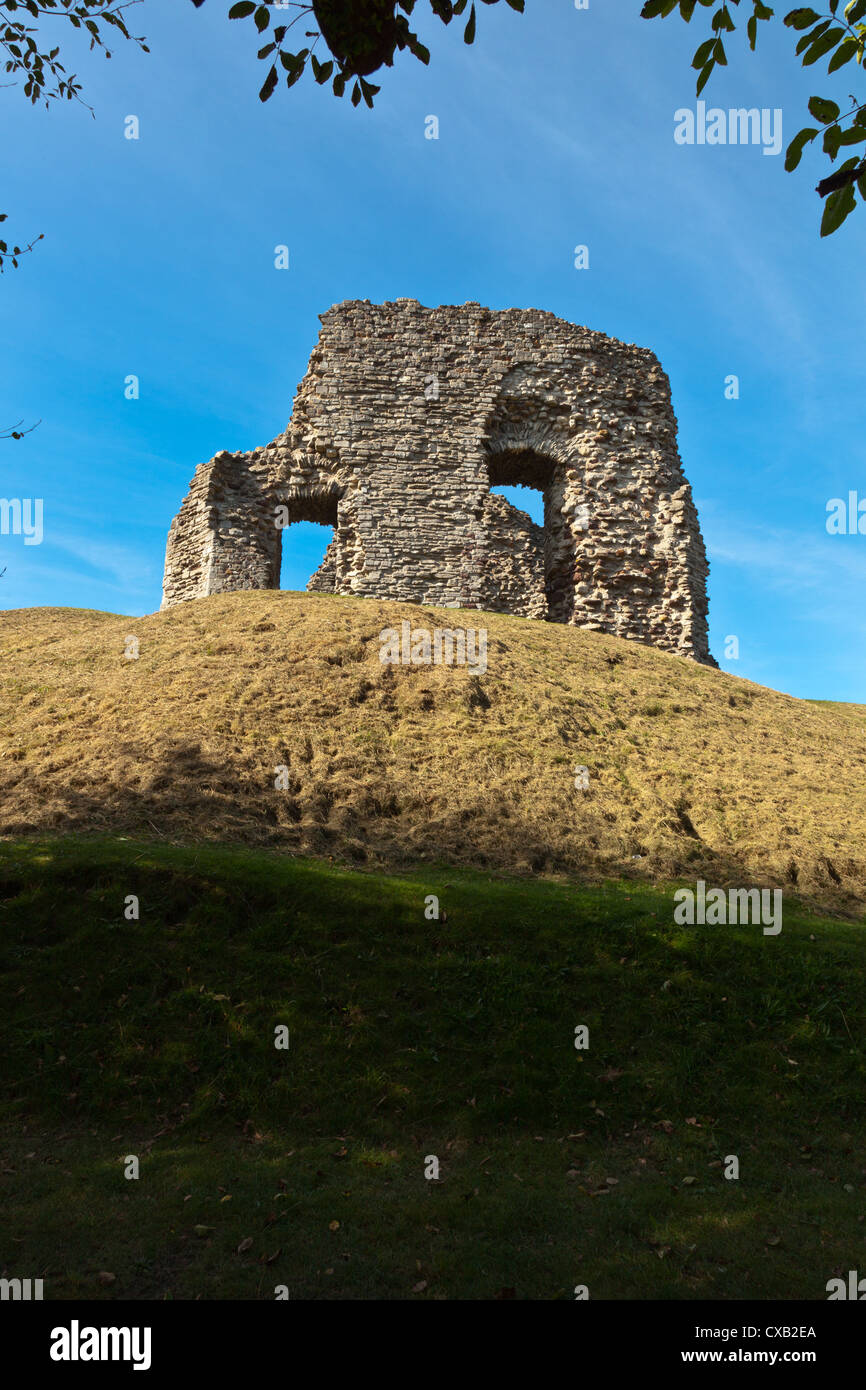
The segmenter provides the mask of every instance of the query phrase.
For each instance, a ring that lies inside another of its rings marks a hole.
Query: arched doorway
[[[279,588],[297,590],[311,589],[321,592],[335,592],[338,580],[338,510],[343,490],[332,486],[312,489],[294,490],[284,496],[276,507],[276,519],[280,537]]]
[[[570,527],[563,513],[564,476],[561,466],[549,456],[538,450],[524,447],[490,448],[486,457],[490,492],[504,495],[512,505],[528,512],[532,521],[542,529],[543,579],[548,621],[569,622],[574,608],[574,543]]]

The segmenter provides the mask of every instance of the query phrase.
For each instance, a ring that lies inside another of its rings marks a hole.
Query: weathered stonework
[[[267,446],[238,454],[221,453],[198,469],[168,538],[162,608],[216,592],[279,587],[282,534],[278,522],[313,521],[334,525],[334,538],[307,589],[508,613],[605,631],[714,665],[707,640],[706,555],[689,486],[681,469],[668,380],[652,352],[634,347],[536,310],[491,311],[475,303],[429,309],[410,299],[393,302],[345,301],[321,316],[322,327],[286,431]],[[543,528],[489,488],[519,483],[544,490]]]

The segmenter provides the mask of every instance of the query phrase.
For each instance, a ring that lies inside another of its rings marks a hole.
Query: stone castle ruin
[[[679,460],[668,379],[652,353],[535,310],[491,311],[475,303],[432,308],[404,299],[380,305],[348,300],[327,311],[286,431],[266,446],[233,455],[223,451],[198,468],[168,537],[162,608],[217,592],[279,588],[282,543],[291,544],[290,523],[305,520],[334,526],[333,538],[307,590],[515,614],[603,631],[713,665],[707,638],[706,554],[690,489]],[[544,493],[544,525],[538,525],[490,488],[522,484]]]

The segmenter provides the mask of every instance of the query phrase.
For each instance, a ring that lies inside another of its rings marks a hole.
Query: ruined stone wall
[[[707,561],[691,493],[679,460],[668,380],[653,354],[535,310],[490,311],[475,303],[428,309],[411,299],[392,303],[344,302],[327,311],[286,431],[266,447],[242,454],[222,454],[200,466],[168,536],[163,607],[210,593],[279,586],[281,542],[292,543],[275,523],[310,519],[335,525],[334,539],[308,589],[504,612],[595,628],[707,662]],[[489,488],[513,483],[537,487],[544,493],[545,521],[541,528]]]

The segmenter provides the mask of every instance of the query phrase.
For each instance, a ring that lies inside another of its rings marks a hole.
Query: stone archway
[[[274,587],[279,587],[281,570],[287,544],[291,543],[289,531],[292,525],[302,521],[333,528],[333,532],[321,563],[308,580],[306,586],[311,591],[335,593],[339,591],[342,546],[340,506],[344,495],[344,488],[335,483],[324,483],[317,485],[290,486],[275,491],[275,524],[279,533],[281,554]]]
[[[554,459],[532,448],[516,447],[497,449],[488,445],[487,468],[489,488],[516,486],[534,489],[542,495],[544,509],[542,525],[528,532],[531,555],[527,556],[527,586],[537,590],[540,579],[544,597],[543,617],[548,621],[569,622],[574,606],[574,545],[568,521],[563,511],[565,486],[564,469]]]

